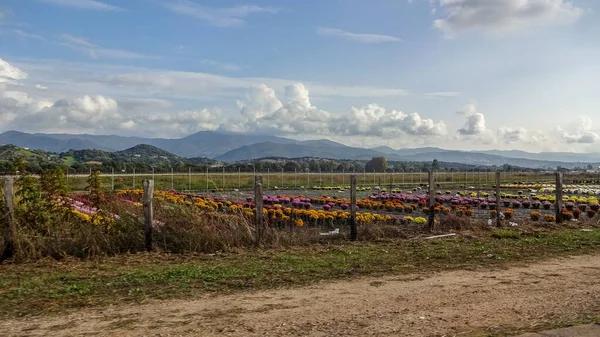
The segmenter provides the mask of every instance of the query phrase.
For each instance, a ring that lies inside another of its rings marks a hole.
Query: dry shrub
[[[418,231],[421,226],[413,225],[396,225],[381,223],[371,222],[373,223],[362,223],[357,226],[357,235],[359,240],[371,241],[374,240],[381,240],[403,238],[407,238],[411,235],[408,234],[412,232]]]
[[[466,217],[460,217],[453,214],[448,214],[446,215],[441,215],[438,217],[438,221],[435,226],[435,229],[440,231],[459,230],[489,230],[488,226],[487,221],[479,221]]]

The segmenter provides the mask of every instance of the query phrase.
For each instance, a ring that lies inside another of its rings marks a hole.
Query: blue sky
[[[406,147],[429,145],[460,149],[503,149],[596,151],[600,142],[600,101],[597,97],[600,87],[599,2],[591,0],[378,0],[279,1],[121,0],[3,0],[0,4],[0,131],[14,129],[31,132],[76,132],[177,137],[202,130],[272,133],[293,138],[328,138],[352,145]]]

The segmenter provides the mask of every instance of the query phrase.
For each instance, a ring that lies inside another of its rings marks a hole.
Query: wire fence
[[[186,192],[203,192],[233,190],[253,190],[256,176],[263,176],[263,190],[332,190],[346,188],[350,185],[350,175],[356,175],[358,186],[367,187],[380,187],[389,189],[422,186],[427,185],[428,173],[424,172],[368,172],[364,171],[360,173],[346,172],[239,172],[214,171],[195,172],[191,170],[187,172],[118,172],[106,174],[101,174],[102,183],[105,190],[114,191],[129,189],[142,189],[142,181],[152,179],[155,183],[155,188],[159,190],[172,190]],[[434,172],[437,187],[442,188],[458,187],[462,188],[481,189],[491,186],[495,183],[495,172],[469,172]],[[554,180],[554,172],[500,172],[501,183],[524,184],[534,183],[543,184],[551,184]],[[599,174],[589,173],[565,174],[565,183],[580,182],[597,183],[600,178]],[[87,175],[79,174],[66,176],[71,191],[85,191],[87,184]]]

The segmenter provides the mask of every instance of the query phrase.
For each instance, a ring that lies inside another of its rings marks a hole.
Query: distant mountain
[[[430,161],[434,159],[445,162],[472,165],[510,165],[534,168],[555,168],[559,166],[570,168],[585,166],[590,163],[596,166],[600,161],[600,153],[555,153],[551,152],[531,153],[516,150],[506,151],[495,150],[483,151],[460,151],[448,150],[432,147],[395,149],[383,146],[371,149],[351,147],[325,139],[300,141],[275,136],[203,131],[179,139],[127,137],[112,135],[31,134],[15,131],[8,131],[0,135],[0,144],[13,144],[23,148],[37,149],[58,153],[73,150],[98,150],[106,152],[121,152],[118,157],[127,155],[128,151],[151,152],[153,156],[173,158],[165,154],[179,158],[196,158],[195,161],[203,162],[208,158],[229,162],[269,157],[291,158],[308,157],[328,158],[332,159],[367,160],[374,156],[384,156],[391,161]],[[89,158],[96,156],[103,158],[114,157],[105,153],[85,152],[82,157]]]
[[[566,168],[574,168],[578,166],[584,166],[588,163],[577,162],[555,161],[539,160],[520,158],[512,158],[483,153],[462,151],[455,151],[445,150],[442,152],[432,152],[413,154],[414,155],[401,156],[401,160],[408,161],[431,161],[435,159],[445,162],[460,163],[472,165],[498,166],[507,165],[517,166],[530,168],[549,169],[554,169],[558,166]]]
[[[300,144],[280,144],[269,142],[265,142],[241,147],[214,158],[215,160],[228,162],[241,161],[267,157],[297,158],[302,157],[313,157],[333,159],[346,159],[365,160],[370,159],[375,156],[380,156],[384,154],[370,149],[356,148],[344,146],[315,146]]]
[[[285,144],[302,143],[298,141],[274,136],[264,135],[229,134],[208,131],[203,131],[178,139],[152,138],[127,137],[112,135],[96,135],[80,134],[76,135],[64,134],[32,134],[15,131],[8,131],[0,135],[0,145],[7,144],[53,152],[65,152],[69,150],[94,149],[109,151],[121,151],[142,144],[152,145],[182,157],[213,157],[242,146],[265,142],[271,142]]]
[[[557,152],[548,152],[532,153],[516,150],[489,150],[480,152],[483,153],[506,157],[528,159],[536,160],[555,161],[578,162],[600,162],[600,153],[579,153]]]

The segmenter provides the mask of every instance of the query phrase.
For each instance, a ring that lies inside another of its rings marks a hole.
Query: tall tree
[[[373,157],[370,161],[366,163],[365,170],[369,172],[373,171],[378,172],[384,172],[388,167],[388,163],[386,158],[382,156],[378,156],[380,157]]]

